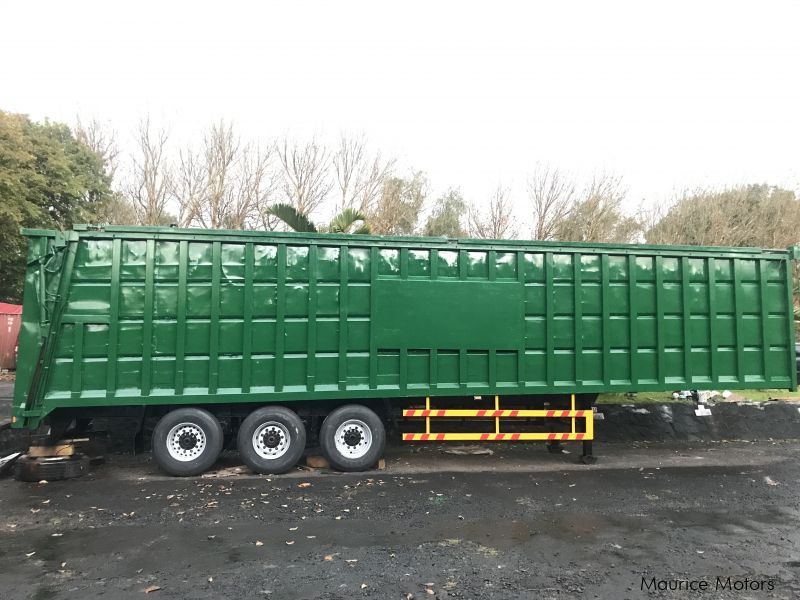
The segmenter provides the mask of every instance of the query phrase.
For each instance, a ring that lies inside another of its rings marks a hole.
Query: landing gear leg
[[[583,451],[581,456],[580,461],[585,464],[595,464],[597,461],[597,457],[593,455],[592,448],[592,440],[583,440]]]
[[[563,448],[560,442],[556,440],[554,441],[548,441],[547,446],[548,452],[554,454],[563,454]]]

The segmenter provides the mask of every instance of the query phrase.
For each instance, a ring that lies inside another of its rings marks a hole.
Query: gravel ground
[[[698,595],[703,598],[796,598],[800,593],[800,452],[793,441],[689,445],[598,445],[601,462],[591,467],[575,464],[576,453],[550,456],[541,446],[493,446],[493,456],[452,456],[440,446],[390,448],[386,469],[357,475],[301,470],[280,477],[246,476],[175,479],[158,474],[147,457],[116,457],[81,480],[36,484],[0,480],[0,598],[114,598],[466,598],[687,598],[692,592],[641,592],[642,578],[708,580],[711,589]],[[718,576],[724,582],[764,581],[759,591],[715,589]],[[220,466],[236,472],[235,459],[228,456]]]

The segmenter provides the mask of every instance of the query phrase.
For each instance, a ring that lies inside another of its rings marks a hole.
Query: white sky
[[[0,37],[0,109],[74,123],[76,115],[108,121],[123,135],[146,113],[168,125],[178,142],[221,117],[233,120],[244,135],[271,137],[285,134],[333,139],[341,130],[365,134],[372,145],[398,157],[403,165],[428,171],[435,191],[459,185],[469,201],[483,198],[500,181],[521,196],[525,176],[540,161],[586,176],[601,169],[623,176],[633,201],[664,201],[682,188],[763,181],[800,190],[800,2],[665,1],[541,2],[305,2],[45,2],[22,0],[3,5]]]

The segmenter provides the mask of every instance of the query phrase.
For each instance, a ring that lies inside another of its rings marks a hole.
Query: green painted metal
[[[82,226],[64,233],[28,229],[29,249],[14,414],[17,426],[33,427],[57,408],[317,400],[486,394],[512,395],[701,388],[796,388],[791,261],[798,250],[583,244],[195,230]]]

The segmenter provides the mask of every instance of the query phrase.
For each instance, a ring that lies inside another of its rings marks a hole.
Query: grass
[[[598,399],[598,404],[640,404],[674,402],[692,403],[692,400],[678,400],[672,398],[672,392],[640,392],[633,394],[616,393],[612,394],[601,394]],[[800,400],[800,391],[796,392],[776,389],[763,389],[759,390],[738,390],[732,391],[735,399],[755,401],[765,401],[773,399],[783,399]]]

